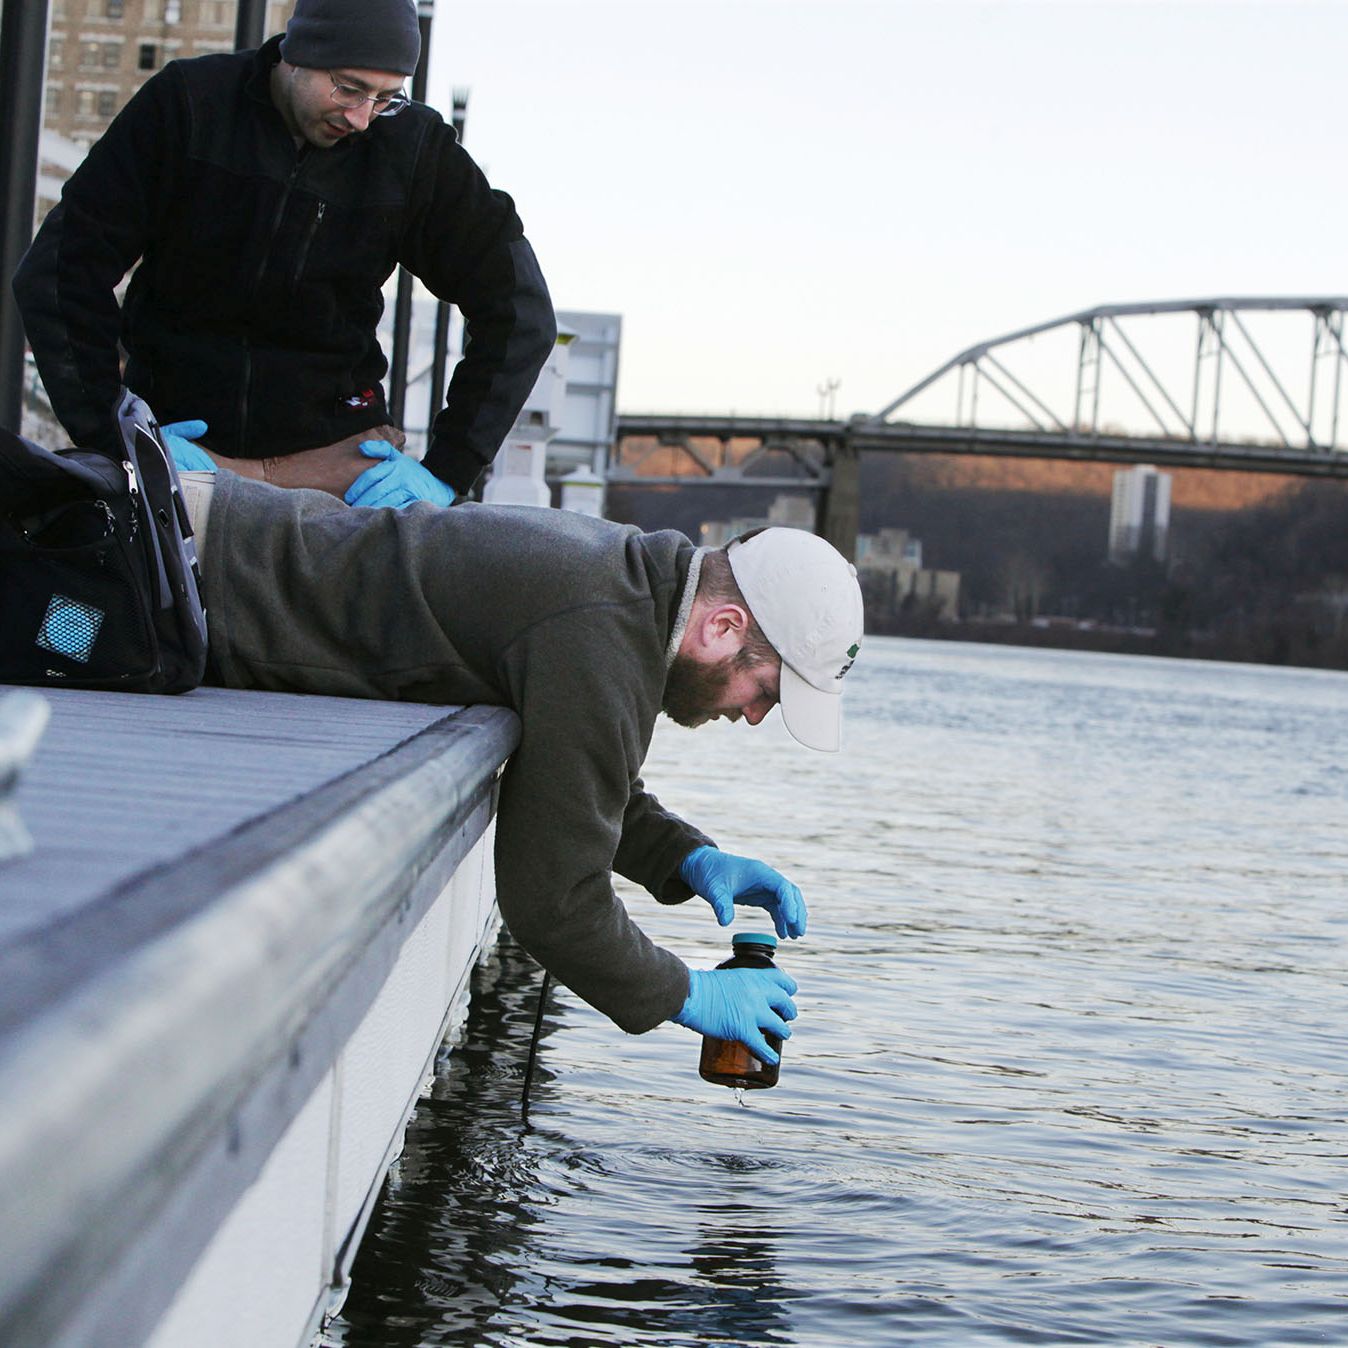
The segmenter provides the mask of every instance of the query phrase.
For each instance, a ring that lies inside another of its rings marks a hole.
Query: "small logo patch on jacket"
[[[339,399],[339,406],[347,410],[357,411],[367,409],[376,405],[379,399],[375,389],[367,389],[361,392]]]

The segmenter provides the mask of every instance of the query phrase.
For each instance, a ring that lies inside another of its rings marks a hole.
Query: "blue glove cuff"
[[[681,1010],[671,1018],[674,1022],[689,1028],[696,1028],[695,1023],[699,1018],[701,996],[700,981],[705,975],[699,971],[689,969],[689,991]]]
[[[702,857],[707,854],[718,850],[708,845],[700,845],[684,857],[679,866],[678,873],[684,883],[695,889],[696,871]]]

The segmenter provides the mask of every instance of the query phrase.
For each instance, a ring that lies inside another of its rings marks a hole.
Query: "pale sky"
[[[873,412],[968,345],[1103,303],[1231,295],[1348,293],[1348,2],[1203,3],[847,0],[437,0],[429,99],[447,113],[452,85],[471,89],[465,143],[494,183],[513,195],[559,308],[622,313],[620,411],[818,415],[822,382],[837,378],[836,413]]]

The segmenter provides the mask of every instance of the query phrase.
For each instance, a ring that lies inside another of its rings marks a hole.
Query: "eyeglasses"
[[[395,116],[409,106],[410,101],[404,93],[368,95],[363,89],[339,82],[331,72],[327,72],[332,83],[331,98],[340,108],[355,109],[368,102],[373,105],[372,115],[378,117]]]

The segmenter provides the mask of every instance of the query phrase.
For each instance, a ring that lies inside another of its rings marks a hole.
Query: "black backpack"
[[[0,428],[0,683],[177,693],[196,687],[204,676],[207,652],[206,622],[192,532],[170,454],[146,404],[127,392],[116,409],[124,453],[121,458],[79,448],[53,452]]]

